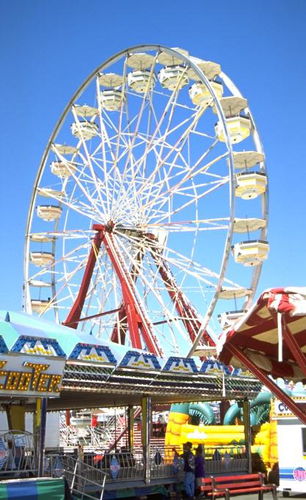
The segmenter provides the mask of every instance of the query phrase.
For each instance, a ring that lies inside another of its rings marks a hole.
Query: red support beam
[[[162,354],[155,337],[152,332],[149,324],[144,317],[145,313],[140,305],[134,292],[135,283],[129,274],[129,270],[125,269],[125,264],[120,255],[120,253],[115,244],[111,232],[105,232],[104,244],[110,259],[118,277],[122,288],[123,304],[126,311],[129,330],[132,346],[136,348],[142,349],[140,334],[139,330],[141,330],[142,336],[147,347],[150,352],[159,356]]]
[[[118,328],[118,324],[115,325],[112,332],[110,340],[113,342],[124,345],[125,343],[126,336],[126,332],[128,328],[127,319],[127,314],[124,306],[123,303],[119,309],[118,320],[119,326]]]
[[[284,318],[282,315],[282,330],[283,338],[291,352],[305,376],[306,378],[306,358],[294,336],[289,329],[288,324],[287,326],[285,320],[284,322]]]
[[[290,397],[267,375],[262,372],[242,351],[236,347],[232,345],[228,344],[226,348],[232,355],[238,359],[274,394],[291,410],[304,425],[306,425],[306,414]]]
[[[104,238],[104,232],[101,230],[103,226],[101,226],[100,229],[95,236],[86,266],[79,291],[77,297],[69,314],[67,318],[63,323],[65,325],[71,327],[69,328],[77,329],[88,290],[97,258],[102,242]]]
[[[78,322],[79,323],[100,317],[118,312],[120,309],[118,308],[116,309],[107,311],[93,315],[87,316],[79,319]],[[66,326],[70,326],[70,324],[66,323],[65,324]]]
[[[125,344],[126,334],[128,328],[127,319],[127,314],[125,308],[122,303],[120,307],[119,317],[118,321],[119,325],[117,323],[114,327],[110,338],[112,342],[118,343],[123,345]],[[138,271],[139,267],[134,264],[132,267],[130,274],[132,281],[136,283],[138,276]],[[140,250],[135,257],[135,259],[140,266],[144,254],[142,250]]]
[[[201,323],[194,309],[178,286],[169,267],[161,256],[157,257],[153,250],[151,253],[161,277],[164,282],[169,295],[175,307],[178,314],[182,320],[192,342],[194,342],[201,327]],[[207,332],[203,332],[203,337],[209,346],[215,346],[215,343]]]
[[[140,334],[140,330],[149,352],[160,356],[162,353],[158,345],[156,338],[151,330],[150,323],[146,320],[144,311],[141,305],[138,301],[134,290],[136,278],[133,273],[129,277],[129,271],[125,268],[125,264],[113,239],[111,223],[107,226],[97,224],[93,224],[93,230],[97,231],[95,236],[77,297],[67,318],[63,324],[75,329],[81,320],[81,315],[98,255],[102,242],[104,242],[107,253],[114,268],[120,282],[122,291],[123,302],[119,309],[119,319],[123,320],[126,315],[132,346],[141,350],[142,344]],[[121,340],[125,340],[125,334],[126,328],[123,327],[119,332],[113,331],[112,340],[119,342],[119,335]],[[101,313],[98,315],[93,315],[92,318],[105,314]]]

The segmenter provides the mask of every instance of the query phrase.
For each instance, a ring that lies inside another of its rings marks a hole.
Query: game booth
[[[246,413],[250,410],[250,399],[264,406],[272,399],[271,417],[277,424],[279,489],[285,493],[305,491],[306,478],[305,455],[306,396],[303,385],[306,375],[304,352],[306,321],[306,295],[304,289],[270,289],[263,293],[250,311],[233,327],[222,334],[216,347],[219,359],[207,350],[206,359],[173,357],[163,359],[147,352],[104,341],[23,313],[2,312],[0,323],[1,346],[0,401],[2,413],[7,417],[7,428],[0,433],[0,473],[3,498],[14,498],[14,489],[25,488],[24,499],[47,493],[50,499],[69,498],[69,494],[83,494],[84,498],[117,498],[118,493],[127,496],[138,496],[156,493],[167,496],[178,491],[182,478],[181,464],[174,464],[173,446],[179,450],[186,438],[195,445],[204,444],[207,452],[206,461],[207,471],[213,474],[251,472],[251,435],[249,423],[245,418],[241,436],[237,439],[238,426],[232,425],[233,439],[216,445],[215,429],[208,426],[212,410],[205,406],[207,402],[238,401],[229,409],[233,420],[241,405]],[[54,437],[62,424],[48,428],[48,419],[61,413],[67,416],[74,410],[125,407],[126,425],[116,431],[112,445],[105,449],[77,446],[48,448],[47,443],[50,433]],[[153,408],[172,404],[168,420],[166,435],[163,441],[154,442],[152,436]],[[289,432],[297,444],[289,453],[286,438]],[[216,460],[209,451],[218,448],[222,451],[220,458]],[[140,441],[136,444],[135,431],[140,427]],[[200,417],[200,425],[195,425],[195,417]],[[32,429],[27,426],[30,414]]]
[[[67,495],[67,489],[75,493],[80,492],[87,498],[94,494],[104,498],[115,498],[119,490],[127,496],[162,492],[168,495],[182,482],[182,465],[173,466],[173,446],[167,448],[164,437],[153,439],[152,434],[152,417],[154,408],[174,404],[188,404],[191,410],[193,402],[223,401],[230,399],[243,399],[246,393],[255,399],[262,385],[252,374],[236,369],[225,367],[214,359],[171,357],[164,359],[150,353],[101,340],[65,327],[26,314],[3,311],[0,315],[1,368],[0,379],[0,399],[3,429],[0,435],[0,489],[4,489],[8,499],[14,487],[19,488],[22,480],[25,489],[29,481],[36,492],[57,487]],[[62,429],[72,428],[67,419],[75,410],[101,408],[108,409],[125,406],[127,425],[119,428],[119,416],[113,444],[80,446],[78,442],[63,446],[56,439]],[[237,457],[232,454],[230,464],[231,470],[248,470],[248,457],[244,455]],[[193,428],[194,435],[189,438],[196,444],[200,441],[197,430]],[[66,418],[64,423],[59,420],[60,411]],[[136,442],[136,431],[140,428],[140,440]],[[39,484],[46,477],[54,478]],[[65,487],[63,476],[69,485]]]
[[[306,399],[303,385],[306,380],[306,288],[299,288],[290,287],[270,289],[265,291],[244,318],[237,323],[234,328],[223,333],[217,346],[219,358],[223,363],[246,367],[275,395],[271,419],[277,422],[278,457],[279,479],[279,490],[287,496],[291,493],[304,493],[306,489]],[[277,384],[277,378],[287,381],[287,383]],[[294,391],[290,390],[296,382]]]

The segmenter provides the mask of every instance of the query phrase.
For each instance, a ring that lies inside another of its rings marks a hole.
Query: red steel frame
[[[111,341],[116,343],[125,344],[126,334],[127,328],[128,328],[126,311],[123,302],[119,309],[118,320],[119,328],[116,324],[111,335]],[[135,284],[137,280],[138,274],[136,266],[133,266],[130,275]],[[138,260],[140,265],[141,260],[142,252],[141,250],[136,256],[136,260]]]
[[[284,340],[291,352],[300,368],[303,372],[306,378],[306,358],[293,334],[291,332],[288,325],[286,323],[285,319],[285,315],[282,315],[282,332]]]
[[[141,306],[135,292],[135,285],[137,278],[137,270],[135,269],[131,276],[125,267],[125,264],[114,241],[112,233],[112,227],[98,224],[94,224],[93,229],[97,232],[95,236],[77,297],[69,314],[63,325],[76,329],[79,322],[85,319],[81,315],[100,248],[104,244],[108,255],[119,279],[122,291],[123,302],[118,310],[120,325],[126,317],[126,324],[119,328],[115,326],[111,336],[111,340],[118,343],[124,343],[125,339],[125,333],[128,326],[130,334],[131,343],[134,348],[142,349],[141,334],[149,352],[160,356],[162,353],[145,312]],[[171,272],[166,263],[151,252],[154,260],[171,299],[174,304],[179,315],[183,322],[191,340],[195,339],[197,331],[202,325],[196,313],[182,292],[178,287]],[[212,339],[206,333],[205,338],[209,345],[215,345]],[[147,235],[151,240],[154,235]],[[106,313],[102,313],[94,316],[99,316]]]
[[[67,318],[63,324],[77,330],[78,323],[80,319],[85,300],[95,265],[98,253],[104,238],[104,232],[98,231],[95,236],[84,273],[78,295],[69,314]]]
[[[303,410],[302,405],[298,404],[294,401],[266,374],[261,371],[261,369],[256,366],[239,348],[228,343],[225,349],[230,352],[234,356],[240,360],[261,382],[284,403],[285,403],[292,412],[300,419],[302,423],[306,425],[306,412]]]
[[[121,285],[123,300],[122,308],[119,313],[122,320],[126,314],[132,345],[135,348],[142,349],[140,330],[147,348],[150,352],[160,356],[162,353],[158,345],[157,340],[152,331],[151,326],[135,294],[134,286],[134,282],[129,276],[119,252],[114,243],[111,232],[112,228],[96,224],[92,228],[97,231],[95,236],[77,297],[69,314],[63,325],[76,329],[81,317],[82,311],[97,258],[102,242],[104,243],[106,250],[119,279]]]
[[[174,304],[179,315],[183,322],[191,340],[195,341],[197,334],[201,327],[201,323],[195,311],[183,293],[178,287],[172,274],[167,264],[163,259],[158,257],[152,252],[151,253],[160,274],[166,286],[166,288],[171,299]],[[205,332],[203,336],[209,346],[215,346],[215,344],[211,337]]]

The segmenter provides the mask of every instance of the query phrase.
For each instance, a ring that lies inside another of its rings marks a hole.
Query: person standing
[[[202,484],[202,480],[205,476],[205,462],[203,449],[201,445],[198,445],[197,450],[196,448],[195,465],[195,489],[196,495],[199,495],[201,491],[200,488]]]
[[[192,500],[194,498],[195,476],[195,459],[194,455],[191,450],[192,448],[192,442],[186,442],[183,446],[183,453],[181,456],[184,461],[184,487],[188,500]],[[176,455],[178,453],[175,451]]]

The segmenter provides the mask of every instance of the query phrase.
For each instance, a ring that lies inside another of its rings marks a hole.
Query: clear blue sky
[[[306,168],[304,160],[306,99],[305,87],[306,61],[306,0],[220,0],[216,2],[171,0],[105,2],[101,0],[0,0],[0,63],[1,71],[0,170],[1,182],[0,309],[20,310],[21,305],[23,274],[23,247],[27,213],[34,181],[41,157],[53,128],[68,100],[86,77],[109,56],[126,47],[142,43],[156,43],[171,47],[181,47],[202,58],[218,62],[247,98],[259,130],[265,150],[270,184],[270,221],[269,228],[270,256],[264,267],[257,293],[271,286],[306,286],[305,259]]]

